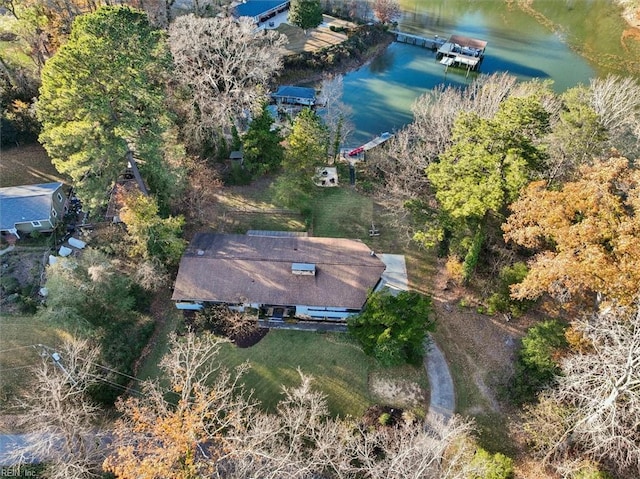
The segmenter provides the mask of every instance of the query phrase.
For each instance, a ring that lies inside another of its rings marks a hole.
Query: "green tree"
[[[44,66],[37,113],[42,125],[41,141],[59,172],[71,176],[78,195],[90,209],[104,204],[109,187],[127,166],[126,156],[130,151],[140,165],[140,169],[150,187],[162,194],[172,191],[172,182],[163,153],[163,137],[171,123],[164,102],[164,83],[172,60],[165,43],[164,33],[151,27],[145,14],[128,7],[102,7],[95,12],[77,17],[68,40]]]
[[[568,90],[561,95],[562,109],[559,114],[559,121],[553,126],[552,133],[548,139],[550,152],[553,161],[548,175],[553,179],[558,180],[565,178],[572,178],[579,167],[590,162],[595,157],[599,157],[603,152],[607,144],[608,135],[597,113],[591,105],[591,95],[589,89],[583,86],[579,86]]]
[[[268,109],[268,105],[264,103],[258,116],[254,118],[242,140],[243,146],[245,167],[249,169],[253,175],[260,175],[273,172],[280,167],[284,156],[284,147],[281,145],[282,139],[278,129],[273,129],[274,120]]]
[[[323,20],[321,4],[319,0],[292,0],[290,5],[289,16],[289,21],[293,24],[303,29],[306,33],[308,29],[316,27],[321,24]]]
[[[283,165],[288,172],[294,172],[297,174],[303,174],[311,178],[315,172],[316,167],[326,163],[327,159],[328,130],[322,120],[316,112],[309,108],[304,108],[296,117],[293,123],[292,129],[287,138],[287,146]]]
[[[557,320],[547,320],[529,329],[522,341],[522,345],[516,361],[516,369],[511,390],[512,396],[515,402],[520,403],[533,401],[538,393],[551,382],[556,375],[560,373],[560,361],[563,351],[567,350],[568,344],[565,334],[567,326]]]
[[[140,305],[138,301],[144,293],[127,277],[118,270],[118,262],[109,258],[99,251],[87,248],[79,258],[60,258],[57,263],[47,267],[45,286],[48,292],[45,306],[39,313],[43,320],[50,322],[73,335],[93,340],[100,345],[101,362],[126,374],[133,374],[133,366],[153,329],[153,322],[148,318],[139,314]],[[99,385],[91,388],[92,397],[99,402],[112,403],[122,390],[113,388],[104,382]],[[109,378],[110,383],[122,384],[126,381],[123,376],[111,374]]]
[[[515,317],[519,317],[531,307],[534,302],[530,300],[518,300],[511,297],[511,286],[519,283],[523,281],[529,271],[525,263],[521,262],[517,262],[512,265],[506,266],[500,270],[496,291],[488,298],[488,313],[495,314],[496,312],[507,313]]]
[[[139,194],[131,194],[123,197],[124,205],[120,213],[120,217],[127,227],[127,232],[133,245],[131,254],[138,255],[146,259],[154,258],[165,264],[177,264],[186,246],[186,242],[181,237],[184,220],[183,216],[163,218],[159,217],[159,210],[156,200],[152,197]]]
[[[276,190],[276,197],[283,203],[292,207],[298,207],[301,211],[306,212],[309,201],[314,191],[313,179],[317,167],[326,163],[328,154],[329,132],[322,120],[311,108],[305,108],[296,116],[290,133],[286,139],[287,143],[283,160],[283,174],[279,177],[274,186]]]
[[[403,291],[394,296],[388,289],[370,294],[363,312],[348,320],[348,327],[350,332],[361,344],[365,353],[374,357],[382,364],[388,366],[407,363],[416,364],[422,360],[427,332],[435,330],[435,323],[429,316],[431,309],[431,299],[416,292]]]
[[[547,156],[536,145],[536,140],[547,131],[549,116],[537,95],[526,97],[511,97],[502,102],[493,118],[482,118],[474,113],[462,112],[454,123],[451,146],[434,162],[429,165],[426,171],[443,214],[439,228],[454,233],[460,256],[465,258],[465,279],[469,279],[479,259],[481,248],[486,236],[493,231],[488,226],[493,217],[502,222],[507,205],[516,199],[520,190],[530,181],[535,172],[542,169]],[[442,237],[446,234],[442,232],[436,235],[425,235],[425,237]]]

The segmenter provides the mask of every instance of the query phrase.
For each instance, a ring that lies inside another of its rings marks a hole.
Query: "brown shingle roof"
[[[235,303],[253,303],[283,305],[299,305],[359,309],[363,306],[368,292],[375,287],[385,267],[380,259],[372,255],[370,249],[362,241],[336,238],[300,237],[280,237],[210,234],[200,233],[195,236],[181,261],[172,299],[178,301],[205,301]],[[316,275],[294,275],[291,271],[292,263],[311,263],[316,265]]]

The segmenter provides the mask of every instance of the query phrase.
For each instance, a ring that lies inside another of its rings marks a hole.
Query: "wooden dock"
[[[441,38],[436,35],[430,38],[428,37],[423,37],[402,32],[398,31],[392,31],[396,36],[396,41],[400,43],[404,43],[424,48],[430,49],[434,51],[438,50],[441,46],[445,44],[446,40]]]
[[[396,42],[414,45],[420,47],[429,49],[436,52],[436,57],[445,68],[445,72],[451,66],[456,67],[467,68],[467,76],[471,70],[477,70],[484,57],[487,42],[485,41],[466,37],[459,35],[451,35],[448,40],[441,38],[437,35],[430,37],[423,37],[395,30]]]

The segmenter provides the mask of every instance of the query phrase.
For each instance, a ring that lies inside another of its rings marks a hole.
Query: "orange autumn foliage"
[[[545,293],[562,298],[589,297],[599,293],[603,298],[628,304],[637,298],[640,282],[640,173],[626,158],[614,157],[582,168],[579,180],[567,183],[557,190],[549,189],[544,182],[534,182],[524,189],[519,199],[510,207],[512,214],[503,226],[505,240],[539,252],[529,264],[530,271],[523,282],[512,287],[512,296],[519,299],[536,298]]]

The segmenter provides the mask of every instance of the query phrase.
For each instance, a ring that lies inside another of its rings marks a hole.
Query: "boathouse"
[[[452,35],[443,45],[438,48],[437,53],[437,57],[445,67],[453,66],[465,68],[468,70],[476,70],[480,64],[484,56],[487,43],[486,41],[471,38],[459,35]]]
[[[312,106],[315,105],[316,99],[316,93],[314,89],[310,88],[294,86],[280,86],[276,92],[271,95],[271,96],[277,105],[281,105],[285,104],[294,105]]]

